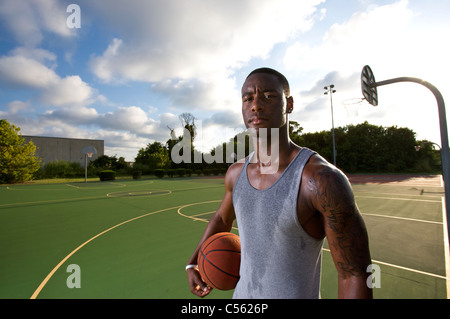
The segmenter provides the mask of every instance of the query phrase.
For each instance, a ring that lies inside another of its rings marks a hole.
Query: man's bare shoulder
[[[318,154],[314,154],[310,159],[304,169],[303,178],[316,178],[320,176],[329,178],[330,180],[336,179],[340,180],[344,179],[344,180],[348,181],[346,175],[339,169],[330,163],[324,158]]]
[[[324,209],[324,204],[323,200],[327,199],[331,201],[338,201],[341,203],[353,204],[354,200],[353,192],[349,181],[346,175],[339,169],[334,166],[321,156],[315,153],[304,168],[303,177],[304,183],[302,183],[305,191],[312,197],[311,199],[319,200],[322,207]]]
[[[245,163],[245,158],[243,159],[238,161],[234,163],[229,167],[225,176],[225,186],[227,190],[232,191],[243,168]]]

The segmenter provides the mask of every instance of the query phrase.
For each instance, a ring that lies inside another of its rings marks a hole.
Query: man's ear
[[[293,97],[291,96],[287,97],[286,96],[286,101],[287,103],[286,108],[286,112],[288,113],[292,113],[294,106],[294,104]]]

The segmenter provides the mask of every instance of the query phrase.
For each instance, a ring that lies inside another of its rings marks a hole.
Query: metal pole
[[[392,79],[378,82],[376,82],[370,85],[372,87],[376,87],[399,82],[412,82],[420,84],[428,88],[435,96],[438,106],[441,141],[441,149],[440,153],[441,157],[442,173],[444,182],[445,194],[445,199],[447,222],[447,227],[449,238],[450,236],[450,229],[449,225],[450,217],[450,155],[448,134],[445,104],[441,93],[437,88],[428,82],[418,78],[410,77],[400,77]]]
[[[85,154],[85,183],[87,183],[87,154]]]
[[[333,153],[333,163],[335,167],[336,165],[336,157],[335,138],[334,119],[334,115],[332,97],[332,93],[336,92],[336,90],[334,90],[334,84],[331,84],[328,88],[328,86],[323,87],[326,91],[325,90],[324,94],[327,95],[329,91],[330,95],[331,111],[332,123],[332,135]]]
[[[333,104],[332,99],[332,89],[330,89],[330,98],[331,106],[332,124],[332,132],[333,150],[333,161],[335,167],[336,165],[336,154],[335,141],[335,137],[334,120]]]

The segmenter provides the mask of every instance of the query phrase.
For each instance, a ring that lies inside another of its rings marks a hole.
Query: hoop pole
[[[85,154],[85,183],[87,183],[87,154]]]
[[[421,79],[412,77],[401,77],[378,82],[370,84],[370,87],[376,87],[401,82],[412,82],[420,84],[428,88],[434,95],[438,104],[439,120],[440,124],[441,146],[440,154],[441,158],[442,173],[444,182],[445,194],[445,199],[447,222],[447,227],[449,239],[450,239],[450,229],[449,225],[450,217],[450,154],[448,134],[446,113],[444,100],[442,95],[436,87],[430,83]]]

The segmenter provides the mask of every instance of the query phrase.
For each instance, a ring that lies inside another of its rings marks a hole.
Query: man
[[[229,169],[225,177],[225,195],[218,209],[209,222],[203,235],[186,268],[191,291],[202,298],[211,292],[211,288],[206,285],[195,267],[199,249],[204,240],[216,233],[231,231],[233,221],[237,219],[241,244],[241,256],[240,279],[234,291],[233,298],[320,298],[321,253],[323,240],[326,236],[338,276],[338,298],[372,298],[372,292],[366,283],[368,275],[366,271],[371,262],[367,232],[348,180],[342,172],[311,150],[297,146],[290,140],[288,115],[293,111],[294,104],[286,78],[277,71],[267,68],[261,68],[250,73],[242,87],[242,112],[245,125],[254,135],[255,152],[243,162],[234,163]]]

